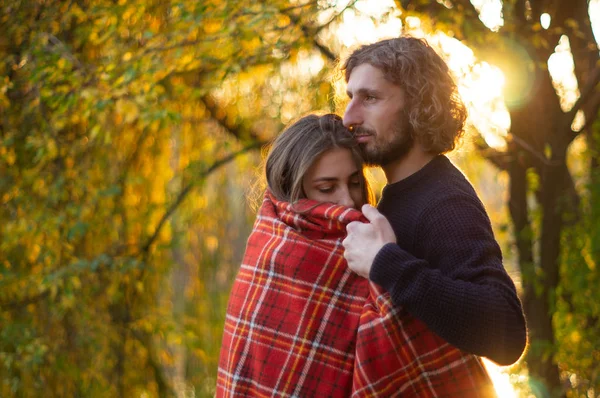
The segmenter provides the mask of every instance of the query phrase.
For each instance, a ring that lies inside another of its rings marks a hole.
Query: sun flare
[[[509,374],[501,367],[486,359],[483,359],[484,365],[491,379],[497,394],[501,398],[518,398],[519,396],[512,383],[511,383]]]

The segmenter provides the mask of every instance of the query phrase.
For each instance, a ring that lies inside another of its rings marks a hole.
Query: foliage
[[[565,249],[562,256],[561,269],[562,282],[557,292],[557,308],[555,319],[557,334],[557,361],[568,376],[573,396],[587,396],[589,391],[597,391],[600,384],[600,352],[598,348],[600,344],[600,293],[597,288],[600,282],[600,273],[598,269],[598,256],[600,241],[600,207],[598,203],[600,191],[600,175],[597,170],[593,170],[584,181],[584,193],[582,197],[582,213],[586,215],[578,222],[568,227],[563,236],[561,244]],[[590,156],[596,156],[591,149],[578,155],[589,161]],[[596,123],[591,134],[598,134],[600,125]]]
[[[329,85],[323,86],[320,68],[295,76],[307,59],[323,57],[315,49],[317,31],[303,19],[329,7],[328,3],[299,5],[285,2],[153,1],[124,0],[34,1],[9,0],[0,6],[0,202],[0,325],[0,396],[137,396],[143,394],[166,396],[192,389],[199,396],[208,395],[214,383],[225,304],[231,278],[244,246],[251,217],[243,199],[254,178],[259,154],[243,155],[260,147],[296,113],[328,108]]]

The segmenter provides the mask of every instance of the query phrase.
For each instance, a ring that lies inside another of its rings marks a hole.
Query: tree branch
[[[318,50],[328,59],[331,61],[335,61],[338,57],[332,52],[324,45],[318,42],[319,41],[315,38],[313,41]]]
[[[0,303],[0,308],[3,310],[14,310],[21,309],[26,306],[30,304],[34,304],[44,299],[49,296],[51,290],[47,289],[40,293],[39,294],[16,301],[4,303]]]
[[[233,123],[227,120],[227,115],[225,112],[221,112],[217,102],[214,97],[209,94],[201,96],[201,100],[204,104],[212,119],[216,121],[221,127],[242,142],[256,142],[261,141],[257,133],[251,130],[246,128],[241,124]]]
[[[474,126],[472,126],[476,133],[473,142],[480,155],[490,162],[499,169],[503,171],[509,170],[508,169],[511,156],[508,152],[500,151],[496,149],[489,146],[483,137],[478,129]]]
[[[153,47],[147,47],[133,58],[135,60],[139,60],[144,56],[151,53],[156,53],[169,51],[171,50],[185,48],[207,43],[215,43],[228,37],[228,35],[217,35],[210,37],[203,37],[202,39],[194,40],[184,40],[170,44],[166,45],[157,45]],[[209,60],[212,62],[220,61],[218,59],[204,55],[202,60]]]
[[[524,140],[515,134],[509,133],[509,136],[513,142],[531,154],[536,159],[542,163],[540,164],[551,166],[556,166],[561,164],[561,162],[548,160],[546,156],[539,152]]]
[[[598,113],[600,110],[600,90],[589,101],[587,105],[589,112],[585,114],[585,123],[583,127],[578,131],[572,131],[569,125],[569,132],[571,133],[569,137],[569,143],[575,139],[578,135],[587,130],[594,124],[598,117]]]
[[[596,121],[598,117],[598,113],[600,110],[600,91],[596,93],[593,99],[590,100],[588,105],[590,110],[589,114],[585,115],[586,121],[581,131],[584,131],[590,128],[595,121]]]
[[[87,76],[88,74],[87,68],[83,65],[75,55],[68,49],[67,45],[60,40],[52,34],[46,33],[43,35],[55,46],[59,48],[61,53],[67,58],[71,61],[71,62],[77,69],[81,70],[83,74]]]
[[[485,37],[488,33],[492,33],[483,23],[479,18],[479,13],[469,0],[456,0],[452,3],[458,8],[455,10],[448,9],[445,5],[437,1],[401,0],[395,0],[398,7],[407,11],[429,15],[433,20],[440,19],[446,22],[456,23],[456,18],[459,14],[462,22],[458,29],[454,29],[454,33],[457,39],[476,42],[475,38],[480,37]]]
[[[280,11],[284,12],[287,11],[291,11],[297,9],[306,7],[314,5],[318,5],[318,1],[310,1],[310,2],[287,7],[280,10]]]
[[[341,15],[347,10],[354,7],[358,0],[353,0],[347,4],[340,12],[334,14],[330,19],[330,20],[323,24],[319,26],[315,29],[315,36],[324,29],[331,25],[333,22],[340,18]]]
[[[597,66],[591,75],[586,84],[581,91],[581,95],[580,96],[569,112],[567,112],[565,116],[564,123],[568,125],[569,130],[577,112],[585,105],[589,98],[593,96],[595,90],[600,83],[600,66]]]
[[[146,254],[157,238],[163,226],[170,217],[177,209],[187,196],[192,190],[197,185],[193,182],[185,186],[177,196],[174,202],[169,207],[158,223],[153,234],[148,239],[141,247],[141,252]],[[239,156],[251,150],[257,149],[266,144],[266,142],[256,141],[249,145],[220,159],[217,160],[205,170],[200,173],[196,181],[203,179],[219,168],[225,165]]]
[[[301,22],[299,17],[288,11],[284,9],[278,10],[284,15],[288,16],[293,24],[301,28],[301,30],[305,39],[312,41],[314,45],[327,59],[331,61],[336,61],[337,57],[331,50],[324,45],[318,41],[316,35],[317,31],[305,25]]]

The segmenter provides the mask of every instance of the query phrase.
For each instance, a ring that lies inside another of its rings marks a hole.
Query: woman
[[[217,397],[244,396],[290,396],[305,397],[392,396],[396,395],[422,397],[449,396],[489,396],[491,384],[478,358],[461,352],[434,335],[420,322],[401,309],[393,307],[389,298],[380,288],[349,270],[343,257],[342,242],[347,224],[352,221],[366,221],[358,209],[365,203],[373,203],[373,198],[364,174],[362,161],[351,133],[343,127],[341,117],[328,114],[323,116],[310,115],[300,119],[289,127],[275,140],[266,161],[267,190],[247,245],[245,256],[231,293],[227,313],[218,372]]]

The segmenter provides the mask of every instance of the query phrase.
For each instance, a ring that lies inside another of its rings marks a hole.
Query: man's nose
[[[352,99],[348,104],[345,111],[343,119],[343,123],[346,128],[349,128],[353,126],[361,125],[363,121],[359,108],[359,104]]]

